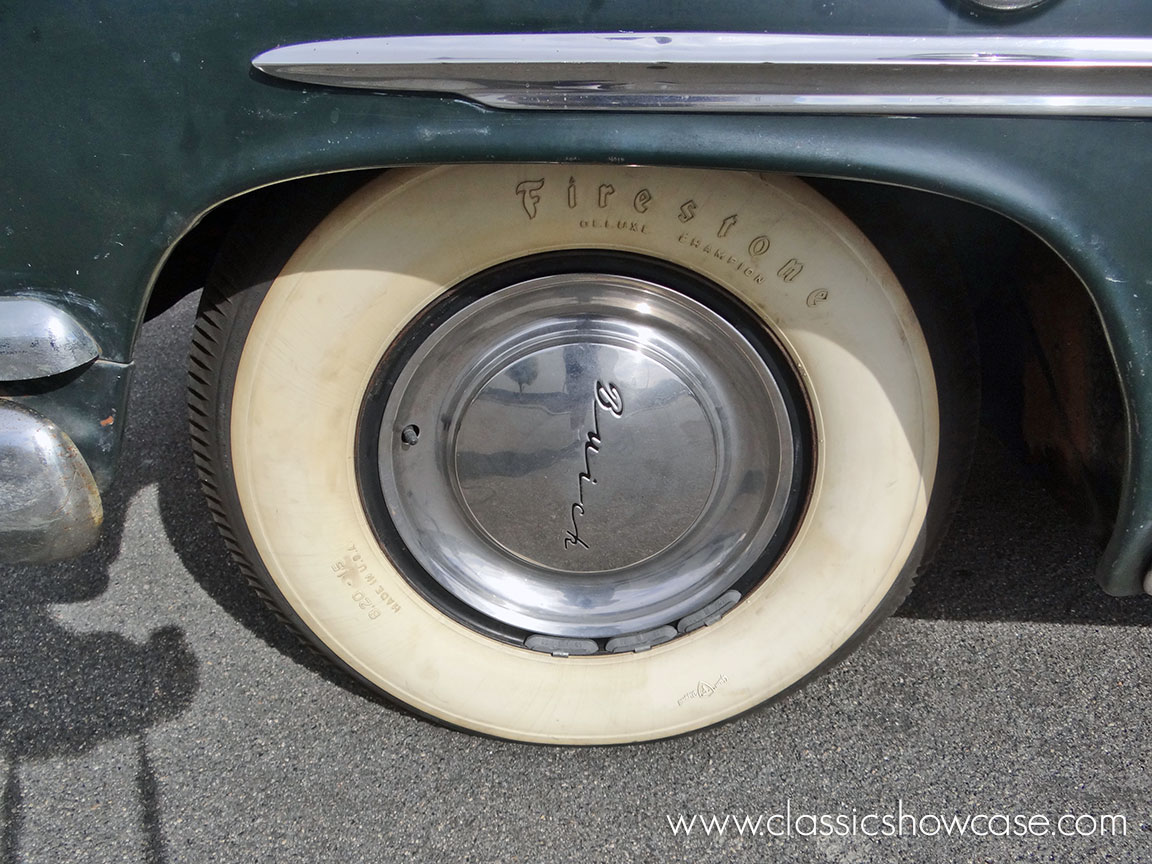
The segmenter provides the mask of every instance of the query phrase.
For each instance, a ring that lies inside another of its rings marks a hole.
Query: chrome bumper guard
[[[88,465],[68,435],[51,421],[13,401],[0,398],[0,563],[45,563],[78,555],[98,541],[103,515],[100,493]]]

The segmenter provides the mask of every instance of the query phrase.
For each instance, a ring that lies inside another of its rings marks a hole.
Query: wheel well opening
[[[1107,539],[1117,514],[1127,445],[1122,397],[1115,366],[1100,319],[1087,289],[1067,264],[1037,236],[1007,218],[979,206],[930,193],[859,181],[812,178],[808,181],[858,223],[878,246],[876,233],[892,232],[882,215],[897,210],[913,214],[915,223],[930,229],[887,239],[889,243],[932,243],[959,270],[975,327],[972,363],[978,365],[981,425],[1043,474],[1051,490],[1100,541]],[[201,287],[240,221],[293,200],[310,203],[304,210],[315,214],[317,199],[334,204],[380,172],[365,170],[291,180],[235,197],[212,209],[177,243],[157,277],[145,315],[150,319]],[[908,226],[908,218],[889,223]]]
[[[982,424],[1041,470],[1050,489],[1101,544],[1107,540],[1117,517],[1127,448],[1125,412],[1119,379],[1101,320],[1088,290],[1068,265],[1037,236],[1010,221],[979,210],[958,227],[957,245],[968,272],[980,345],[984,396],[982,404]]]
[[[226,200],[205,213],[195,225],[181,237],[169,254],[155,280],[145,312],[145,320],[149,320],[164,312],[184,297],[203,287],[222,250],[228,247],[227,241],[237,229],[239,221],[276,208],[292,206],[294,202],[307,203],[302,212],[315,213],[315,202],[329,201],[333,206],[361,185],[380,173],[378,169],[334,173],[286,181],[257,189]]]
[[[1012,220],[981,207],[930,193],[852,181],[813,180],[813,185],[857,219],[873,210],[894,207],[910,210],[927,230],[896,239],[900,242],[939,244],[941,256],[958,265],[973,320],[980,382],[980,424],[1039,473],[1050,490],[1101,544],[1109,537],[1118,511],[1127,445],[1124,408],[1119,379],[1101,320],[1087,288],[1070,267],[1040,238]]]

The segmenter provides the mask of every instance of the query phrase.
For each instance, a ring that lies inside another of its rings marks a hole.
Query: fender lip
[[[82,455],[66,433],[50,420],[11,400],[0,398],[0,563],[47,563],[80,555],[98,541],[103,517],[101,497],[95,480]]]

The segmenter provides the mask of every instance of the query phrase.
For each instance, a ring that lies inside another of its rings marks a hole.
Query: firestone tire
[[[905,595],[920,557],[940,438],[936,387],[930,355],[912,306],[886,263],[853,224],[801,181],[785,177],[684,169],[587,166],[462,166],[389,171],[337,206],[288,257],[274,250],[225,268],[204,297],[192,361],[192,408],[197,457],[217,521],[261,593],[323,653],[373,688],[443,723],[505,738],[557,744],[610,744],[673,736],[729,719],[787,690],[841,655]],[[799,508],[778,553],[733,607],[707,625],[635,652],[567,658],[513,644],[446,612],[389,556],[365,504],[364,474],[356,464],[366,398],[385,356],[411,335],[410,326],[453,288],[483,273],[538,256],[575,251],[660,263],[695,276],[750,314],[785,359],[803,397],[809,459]]]

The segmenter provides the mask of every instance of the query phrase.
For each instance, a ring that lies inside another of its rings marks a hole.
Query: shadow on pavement
[[[1147,597],[1111,598],[1099,588],[1093,576],[1100,549],[1044,488],[1042,477],[986,433],[979,442],[971,476],[957,512],[934,562],[921,573],[916,586],[897,615],[901,617],[945,620],[1012,621],[1135,626],[1152,626],[1152,604]]]
[[[174,626],[156,629],[142,645],[112,631],[76,633],[55,621],[48,606],[89,600],[103,593],[108,585],[107,562],[97,553],[73,564],[39,568],[21,568],[7,574],[0,615],[0,694],[0,745],[7,771],[2,800],[4,827],[0,840],[0,863],[17,862],[24,814],[20,766],[31,761],[80,756],[108,740],[136,740],[137,752],[135,779],[148,862],[164,861],[164,847],[155,779],[147,751],[145,734],[152,726],[178,716],[191,704],[198,688],[198,661],[186,643],[183,630]]]

